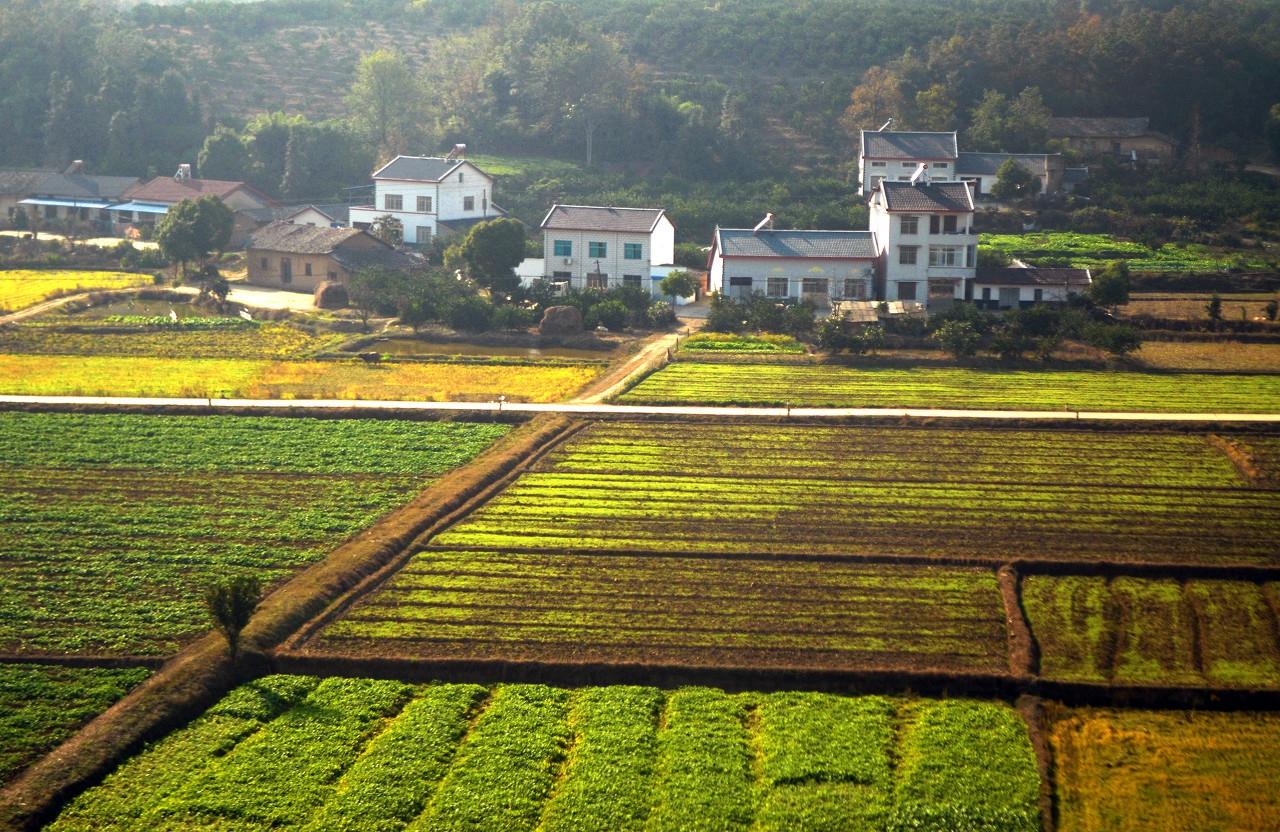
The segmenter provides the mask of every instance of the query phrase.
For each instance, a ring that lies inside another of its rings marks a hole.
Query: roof
[[[235,191],[245,189],[269,204],[274,201],[245,182],[235,181],[191,178],[179,180],[171,176],[164,176],[154,178],[143,184],[128,190],[125,196],[138,201],[175,204],[186,199],[194,199],[209,195],[224,199]]]
[[[958,154],[956,132],[927,132],[865,131],[861,134],[862,148],[862,156],[870,158],[887,159],[955,159]]]
[[[975,280],[977,284],[996,285],[1043,286],[1088,286],[1091,282],[1091,275],[1089,269],[1071,268],[1006,267],[992,270],[980,270]]]
[[[349,205],[344,203],[334,204],[319,204],[308,203],[276,206],[243,210],[243,212],[257,221],[265,223],[277,220],[289,219],[309,209],[313,209],[327,217],[333,222],[340,224],[346,224],[349,219]]]
[[[909,182],[892,182],[887,180],[880,183],[880,188],[884,194],[886,210],[892,212],[966,212],[974,210],[971,191],[968,184],[963,182],[935,182],[924,184],[913,184]]]
[[[1053,138],[1076,137],[1097,137],[1114,138],[1143,136],[1151,133],[1148,117],[1050,117],[1048,121],[1048,137]]]
[[[399,155],[373,173],[371,178],[433,182],[438,182],[444,179],[448,174],[461,165],[466,163],[467,159],[448,159],[441,157],[424,157]]]
[[[544,229],[604,231],[632,233],[651,233],[665,213],[663,208],[628,208],[566,205],[555,204],[539,226]]]
[[[437,225],[447,230],[462,234],[466,233],[472,227],[481,223],[505,218],[507,213],[490,202],[490,209],[497,209],[497,212],[489,216],[463,218],[447,220],[437,219]]]
[[[0,169],[0,194],[26,196],[36,193],[36,185],[42,178],[56,172],[50,170],[30,169]]]
[[[1011,158],[1020,166],[1037,175],[1045,175],[1047,167],[1048,154],[1024,154],[960,152],[955,170],[958,175],[968,174],[979,175],[996,175],[1000,167]]]
[[[331,253],[332,258],[349,271],[353,272],[365,268],[376,266],[395,269],[406,269],[414,264],[413,258],[388,246],[374,248],[339,248]]]
[[[723,257],[769,257],[800,258],[809,257],[874,259],[876,255],[873,234],[869,231],[808,230],[782,230],[764,229],[754,232],[750,229],[718,229],[716,231],[716,247]]]
[[[81,174],[48,173],[40,179],[33,193],[41,196],[106,200],[121,200],[130,189],[139,184],[140,180],[136,177],[118,176],[101,176]]]
[[[247,248],[258,249],[298,254],[330,254],[344,242],[363,233],[360,229],[350,228],[333,228],[296,224],[283,221],[276,221],[254,232],[248,241]]]

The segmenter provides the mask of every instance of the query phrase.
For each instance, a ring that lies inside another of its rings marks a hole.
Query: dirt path
[[[680,340],[701,329],[706,321],[700,319],[680,318],[681,329],[674,333],[667,333],[655,336],[644,343],[639,350],[622,364],[595,381],[576,397],[570,400],[570,404],[596,404],[606,401],[624,391],[638,375],[665,362],[667,352],[676,348]]]
[[[87,298],[92,292],[84,292],[75,294],[63,296],[38,303],[34,305],[11,313],[0,315],[0,325],[17,322],[58,308],[70,302]]]

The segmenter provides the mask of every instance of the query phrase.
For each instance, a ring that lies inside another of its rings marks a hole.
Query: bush
[[[451,328],[461,331],[480,332],[490,328],[494,310],[490,302],[477,296],[471,296],[459,299],[449,306],[446,312],[446,321]]]
[[[783,311],[783,321],[782,330],[791,335],[798,338],[809,336],[814,332],[816,308],[812,302],[803,301],[799,303],[786,306]]]
[[[494,308],[491,318],[492,328],[503,330],[524,330],[530,328],[535,323],[535,313],[533,309],[510,305],[499,305]]]
[[[1130,325],[1118,324],[1092,323],[1085,327],[1082,334],[1085,342],[1116,356],[1123,356],[1135,351],[1142,346],[1142,338],[1138,329]]]
[[[677,243],[675,247],[674,264],[688,268],[705,269],[707,262],[707,254],[701,245],[694,243]]]
[[[939,343],[942,348],[957,359],[973,356],[976,352],[981,339],[979,334],[972,324],[966,321],[951,320],[943,323],[930,337]]]
[[[588,329],[594,329],[601,326],[611,331],[619,331],[624,329],[631,314],[631,310],[622,301],[610,299],[597,303],[589,308],[585,317],[585,324]]]
[[[849,348],[851,341],[851,337],[846,331],[843,322],[833,318],[827,318],[820,322],[816,329],[818,346],[823,350],[834,354]]]
[[[671,304],[665,301],[658,300],[650,304],[647,314],[648,325],[651,327],[661,329],[669,326],[676,321],[676,314],[674,309]]]
[[[714,332],[741,332],[745,327],[746,323],[743,311],[736,302],[716,292],[711,297],[705,329]]]

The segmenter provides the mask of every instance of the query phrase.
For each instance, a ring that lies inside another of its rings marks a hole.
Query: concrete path
[[[266,412],[299,412],[357,408],[372,410],[413,412],[432,411],[484,414],[504,412],[537,414],[546,413],[591,416],[707,416],[740,419],[763,418],[836,418],[1014,420],[1059,421],[1063,420],[1210,423],[1231,422],[1280,423],[1280,414],[1109,412],[1058,410],[980,410],[913,408],[846,408],[616,405],[596,403],[447,402],[327,399],[296,400],[274,399],[170,398],[83,396],[40,396],[0,395],[0,404],[73,405],[100,407],[139,407],[185,409],[200,407],[214,409],[254,409]]]

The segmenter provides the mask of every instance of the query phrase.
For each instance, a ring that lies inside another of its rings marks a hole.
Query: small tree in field
[[[1217,322],[1222,319],[1222,300],[1219,294],[1214,293],[1205,307],[1207,314],[1211,321]]]
[[[659,288],[661,293],[671,298],[673,309],[678,297],[689,297],[695,294],[698,288],[698,281],[693,274],[686,270],[676,270],[671,272],[659,282]]]
[[[974,356],[980,343],[980,335],[973,325],[967,321],[955,320],[945,321],[930,337],[939,343],[942,349],[958,359]]]
[[[178,264],[180,275],[185,278],[189,264],[195,263],[202,278],[207,273],[204,267],[212,254],[224,251],[230,242],[234,228],[233,212],[219,199],[209,194],[195,200],[187,199],[170,208],[156,228],[155,237],[161,251],[167,259]]]
[[[1089,296],[1097,305],[1111,309],[1118,305],[1127,304],[1129,300],[1130,286],[1129,270],[1126,262],[1122,260],[1108,263],[1104,268],[1093,280],[1089,288]]]
[[[233,660],[237,657],[241,632],[248,623],[261,598],[261,587],[256,579],[248,576],[238,576],[215,582],[205,590],[204,603],[214,626],[226,639],[230,655]]]

